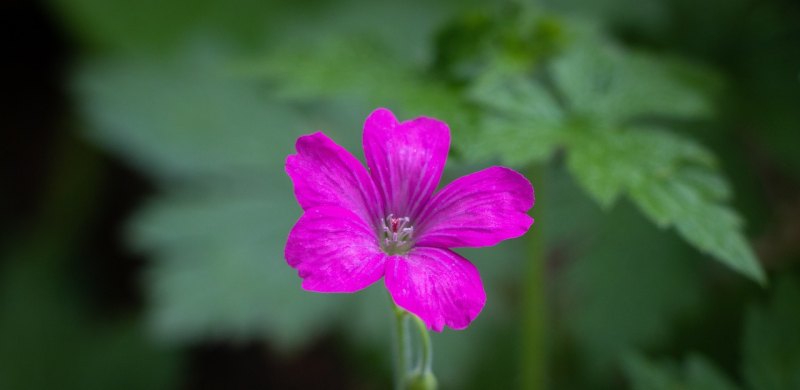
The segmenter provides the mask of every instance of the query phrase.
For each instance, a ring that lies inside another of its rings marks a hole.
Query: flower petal
[[[454,252],[446,249],[417,247],[405,256],[391,256],[386,264],[385,284],[396,304],[421,318],[430,330],[441,331],[446,325],[454,329],[464,329],[475,319],[485,304],[486,296],[478,271],[472,263]]]
[[[435,119],[423,117],[400,123],[388,109],[381,108],[372,112],[365,122],[363,140],[365,155],[372,177],[379,191],[383,196],[385,212],[404,217],[413,217],[426,203],[438,185],[445,164],[450,143],[450,132],[446,124]]]
[[[440,247],[477,247],[494,245],[503,240],[522,236],[530,227],[534,220],[526,213],[534,205],[534,193],[532,185],[524,176],[513,170],[503,167],[492,167],[457,179],[436,194],[420,217],[419,234],[416,245]]]
[[[297,154],[287,156],[285,169],[293,182],[295,194],[301,207],[305,210],[321,206],[337,206],[352,210],[371,226],[375,226],[384,215],[380,208],[379,197],[373,182],[363,165],[351,154],[321,132],[299,137],[296,143]]]
[[[323,292],[355,292],[368,286],[383,276],[386,256],[380,249],[375,231],[351,211],[340,207],[323,206],[307,210],[293,228],[289,234],[285,250],[285,257],[289,265],[298,270],[298,274],[303,280],[303,288],[310,291]]]

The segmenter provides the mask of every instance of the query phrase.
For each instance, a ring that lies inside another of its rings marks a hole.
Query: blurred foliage
[[[49,388],[55,384],[64,389],[98,389],[117,388],[124,389],[165,388],[176,384],[177,355],[163,347],[153,346],[136,318],[117,320],[111,323],[100,324],[89,315],[74,287],[64,281],[63,265],[53,261],[58,259],[37,249],[11,255],[7,266],[3,267],[0,295],[0,332],[5,336],[0,348],[0,389],[26,389]]]
[[[343,297],[310,295],[295,287],[293,271],[280,261],[286,233],[299,212],[283,170],[283,161],[300,129],[313,127],[308,120],[301,121],[299,113],[272,102],[257,89],[228,75],[211,61],[206,65],[190,53],[168,64],[123,62],[98,65],[79,79],[78,86],[87,103],[87,114],[99,124],[91,135],[99,142],[119,150],[146,170],[155,174],[165,190],[164,195],[150,201],[131,227],[131,241],[139,249],[154,254],[158,261],[150,273],[153,319],[156,331],[167,339],[196,339],[203,335],[246,336],[269,334],[286,345],[295,344],[335,313],[335,306],[325,304],[330,301],[341,301]]]
[[[153,255],[155,262],[148,274],[152,327],[159,338],[173,342],[190,342],[210,337],[245,339],[265,336],[283,348],[299,347],[338,321],[352,338],[369,345],[382,345],[388,323],[383,314],[388,298],[380,285],[352,297],[308,293],[298,287],[296,273],[281,260],[285,236],[300,212],[283,169],[283,159],[291,152],[294,139],[309,129],[320,128],[353,150],[362,130],[350,125],[356,121],[348,106],[316,113],[283,104],[257,85],[249,84],[229,73],[216,51],[200,53],[190,50],[171,60],[145,62],[134,60],[92,64],[78,79],[76,86],[86,105],[86,115],[96,123],[89,135],[100,144],[117,151],[147,172],[152,172],[164,193],[146,204],[131,224],[129,240],[136,249]],[[473,358],[481,342],[482,325],[471,326],[472,343],[463,343],[464,334],[436,336],[437,360],[451,362],[438,371],[445,382],[456,379],[465,366],[480,363]],[[512,272],[513,255],[501,247],[489,254],[469,254],[473,260],[491,256],[492,260],[485,274]],[[346,121],[350,127],[346,130],[335,120]]]
[[[570,235],[579,232],[583,238],[569,249],[566,255],[580,260],[566,266],[558,293],[558,305],[563,313],[559,319],[576,340],[582,357],[590,373],[596,378],[608,378],[614,366],[620,363],[619,358],[642,347],[662,345],[669,340],[674,322],[687,321],[698,315],[703,302],[702,267],[695,254],[672,234],[665,234],[649,224],[628,204],[622,204],[606,214],[595,208],[585,196],[580,196],[575,185],[563,175],[558,181],[552,180],[550,192],[558,194],[576,194],[569,197],[554,199],[553,208],[545,217],[567,225],[571,231],[551,237],[557,248],[571,241]]]
[[[754,303],[739,326],[741,305],[718,307],[719,300],[745,301],[759,292],[704,258],[712,257],[756,281],[766,278],[747,240],[739,209],[746,215],[771,212],[772,204],[749,194],[762,192],[749,151],[800,178],[798,52],[797,9],[784,3],[716,0],[702,6],[688,0],[544,2],[541,10],[516,3],[496,5],[458,2],[268,2],[244,0],[233,2],[55,0],[50,3],[86,49],[74,73],[74,94],[90,141],[128,162],[155,183],[156,191],[133,216],[125,235],[131,248],[151,259],[145,277],[148,323],[155,337],[172,345],[188,345],[210,339],[264,339],[290,353],[331,331],[342,335],[354,349],[388,351],[388,299],[381,283],[353,296],[313,294],[300,290],[298,278],[281,257],[286,234],[300,214],[282,165],[298,135],[320,129],[360,156],[360,123],[374,106],[391,107],[401,119],[428,114],[451,124],[454,148],[446,175],[448,180],[497,160],[516,167],[544,166],[543,176],[531,178],[537,189],[536,226],[546,231],[548,254],[547,282],[552,368],[550,383],[555,388],[620,388],[620,373],[633,389],[789,389],[799,387],[797,285],[782,278],[769,287],[770,303]],[[131,319],[97,330],[86,320],[77,296],[55,293],[57,281],[45,295],[29,290],[58,274],[40,261],[4,268],[0,333],[21,335],[17,344],[0,343],[3,362],[13,361],[17,350],[38,341],[23,335],[49,333],[26,323],[64,323],[40,345],[59,345],[87,358],[86,372],[62,368],[63,381],[101,388],[136,375],[136,367],[124,362],[147,362],[151,376],[143,376],[130,387],[159,388],[168,383],[175,370],[175,358],[149,348]],[[480,268],[490,301],[469,330],[434,335],[436,373],[445,388],[509,388],[519,384],[517,360],[524,262],[530,260],[523,243],[511,242],[489,249],[461,251]],[[0,365],[0,387],[17,388],[29,375],[25,365],[44,353],[32,348],[15,366]],[[737,338],[742,326],[741,367],[723,359],[740,341],[727,340],[713,348],[696,340],[719,331]],[[796,272],[796,252],[789,251],[787,266],[773,274]],[[51,361],[68,359],[57,349]],[[734,143],[755,140],[750,149]]]
[[[798,307],[800,300],[800,286],[795,279],[786,279],[779,282],[768,305],[764,307],[751,307],[747,314],[743,344],[742,365],[747,382],[751,389],[778,390],[800,388],[800,319]]]
[[[97,299],[84,284],[94,272],[76,268],[76,264],[85,264],[80,242],[86,239],[97,215],[97,184],[103,180],[103,169],[98,156],[77,140],[66,138],[59,139],[52,163],[52,179],[47,185],[42,197],[44,201],[35,218],[21,229],[16,229],[2,240],[4,250],[0,256],[0,389],[38,389],[45,388],[78,389],[102,389],[113,388],[130,389],[174,387],[178,382],[177,373],[181,363],[181,356],[169,347],[155,343],[141,323],[140,314],[128,310],[98,313]]]
[[[741,367],[748,389],[796,389],[800,383],[800,338],[797,331],[800,327],[800,315],[796,309],[800,294],[800,287],[794,279],[781,279],[778,283],[773,296],[768,304],[751,307],[747,314],[743,338]],[[734,389],[738,388],[723,374],[704,358],[698,355],[690,355],[680,368],[668,363],[655,363],[637,355],[627,355],[624,364],[624,369],[633,389]]]
[[[272,63],[266,65],[267,75],[291,96],[313,100],[328,99],[357,94],[371,103],[402,107],[407,112],[430,112],[429,106],[442,111],[429,113],[447,120],[454,128],[472,132],[463,117],[469,101],[487,110],[473,110],[480,129],[476,140],[464,148],[466,156],[477,157],[499,156],[510,164],[546,161],[560,146],[567,149],[571,169],[590,194],[607,207],[622,193],[627,193],[659,226],[675,226],[685,239],[749,277],[764,284],[765,276],[744,236],[739,216],[724,204],[728,191],[726,181],[717,173],[713,156],[689,139],[665,131],[655,132],[640,129],[652,125],[652,117],[678,119],[708,116],[711,110],[710,103],[697,86],[715,85],[714,76],[687,64],[624,51],[606,40],[600,31],[577,22],[557,23],[553,18],[540,18],[523,12],[529,19],[517,17],[510,20],[521,24],[516,33],[533,40],[555,40],[553,44],[543,43],[540,49],[509,44],[507,39],[498,41],[499,48],[507,50],[484,65],[461,95],[456,87],[447,95],[440,84],[427,78],[422,67],[418,66],[418,75],[400,65],[400,59],[351,40],[349,45],[324,40],[320,50],[292,47],[296,54],[276,54]],[[537,62],[550,60],[534,56],[547,53],[562,40],[562,47],[538,80],[530,78]],[[448,36],[458,42],[473,38],[472,24],[465,24],[466,28],[451,30]],[[466,144],[465,138],[458,137],[453,141],[457,146]],[[515,55],[518,51],[533,53],[529,58]],[[467,51],[480,58],[485,54],[479,50]]]
[[[626,363],[625,369],[629,376],[634,390],[665,390],[674,389],[697,390],[733,390],[738,389],[708,361],[697,355],[690,355],[680,368],[667,363],[654,363],[637,356],[630,357]]]

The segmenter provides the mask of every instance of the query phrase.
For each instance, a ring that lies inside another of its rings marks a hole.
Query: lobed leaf
[[[162,194],[149,201],[133,220],[128,239],[137,250],[154,256],[148,274],[149,318],[156,335],[174,342],[187,342],[206,337],[243,338],[268,336],[286,348],[304,343],[321,329],[321,324],[342,308],[343,300],[304,292],[293,270],[284,263],[283,248],[286,235],[301,211],[292,196],[291,184],[283,171],[283,162],[300,132],[313,129],[309,114],[303,118],[287,104],[278,104],[256,86],[232,77],[221,53],[205,46],[206,51],[187,51],[173,59],[146,62],[131,60],[96,63],[83,69],[77,85],[90,126],[90,138],[123,156],[158,181]]]
[[[99,144],[124,156],[137,166],[163,179],[218,174],[238,170],[257,172],[273,170],[282,163],[281,154],[291,151],[292,135],[299,131],[300,116],[285,105],[265,97],[257,87],[233,78],[227,73],[221,50],[210,46],[187,51],[173,59],[146,61],[130,58],[87,64],[78,75],[75,84],[85,114],[92,124],[86,134]]]
[[[617,125],[642,117],[659,116],[674,118],[700,118],[709,116],[712,110],[704,91],[681,77],[687,66],[676,63],[672,60],[624,50],[607,41],[594,36],[603,36],[595,32],[579,31],[573,44],[552,62],[551,67],[554,83],[563,95],[572,114],[584,117],[591,121]],[[688,70],[694,74],[701,70]]]
[[[468,145],[469,156],[474,159],[483,159],[494,156],[500,156],[501,160],[510,165],[522,165],[529,162],[542,162],[548,160],[563,141],[563,124],[566,120],[564,112],[553,98],[552,94],[541,85],[519,74],[508,74],[504,72],[495,72],[482,75],[472,86],[469,92],[470,100],[480,105],[487,111],[481,118],[480,131]]]
[[[646,215],[662,227],[674,227],[689,242],[702,251],[713,256],[733,269],[761,283],[765,283],[765,276],[742,231],[742,223],[739,217],[723,203],[729,192],[724,180],[713,170],[714,162],[711,154],[692,141],[672,133],[657,130],[639,129],[619,132],[577,132],[570,139],[568,165],[580,183],[601,205],[608,207],[622,194],[629,196]]]

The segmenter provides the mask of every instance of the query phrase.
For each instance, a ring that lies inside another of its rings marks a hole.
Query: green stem
[[[419,363],[417,368],[422,373],[430,373],[432,369],[432,346],[427,328],[423,321],[418,316],[411,316],[416,324],[419,332],[419,336],[422,344],[422,349]]]
[[[395,316],[395,362],[396,366],[395,371],[395,385],[396,389],[401,390],[405,389],[406,376],[408,372],[410,357],[410,348],[409,337],[407,327],[407,323],[408,313],[404,310],[398,307],[392,303]]]
[[[428,331],[424,322],[414,315],[393,304],[396,322],[395,329],[395,350],[396,354],[395,387],[399,390],[435,390],[437,386],[436,379],[432,372],[432,345]],[[409,319],[413,319],[419,334],[420,345],[421,349],[418,354],[412,352],[408,325]],[[413,367],[410,363],[415,355],[419,359]]]
[[[525,238],[527,255],[523,281],[522,314],[522,325],[521,388],[531,390],[545,389],[547,383],[548,347],[546,336],[547,319],[546,282],[545,273],[546,269],[545,246],[542,229],[542,204],[546,203],[541,191],[536,191],[537,200],[534,210],[535,223]],[[528,170],[528,176],[534,184],[535,188],[543,188],[541,184],[545,170],[539,165]]]

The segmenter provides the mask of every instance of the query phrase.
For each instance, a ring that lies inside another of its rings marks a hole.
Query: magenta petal
[[[534,205],[534,194],[532,185],[524,176],[513,170],[502,167],[492,167],[457,179],[436,194],[420,217],[419,236],[416,245],[440,247],[477,247],[494,245],[503,240],[522,236],[529,228],[534,220],[526,213]]]
[[[286,170],[294,185],[295,194],[301,207],[305,210],[321,206],[336,206],[355,211],[362,219],[372,225],[376,224],[383,217],[378,195],[373,182],[363,165],[351,154],[322,133],[318,132],[313,134],[300,137],[296,143],[297,154],[288,156],[286,162]]]
[[[366,160],[375,183],[383,197],[385,211],[400,217],[414,217],[426,203],[438,185],[445,164],[450,142],[450,133],[446,123],[430,118],[422,117],[400,123],[388,109],[377,109],[365,120],[363,142]]]
[[[396,304],[421,318],[430,330],[441,331],[446,325],[454,329],[464,329],[475,319],[485,304],[486,296],[478,271],[473,264],[456,253],[447,249],[418,247],[405,256],[391,256],[386,264],[385,284]]]
[[[380,250],[374,230],[352,212],[344,208],[323,206],[310,209],[306,211],[290,232],[285,249],[285,257],[289,265],[298,270],[298,274],[303,280],[303,289],[319,292],[355,292],[368,286],[382,277],[384,273],[384,265],[387,256]]]

